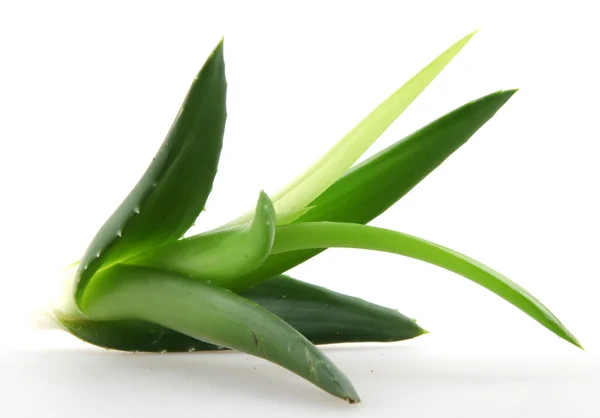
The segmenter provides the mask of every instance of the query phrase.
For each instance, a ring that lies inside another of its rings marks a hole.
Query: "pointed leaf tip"
[[[111,266],[148,248],[178,240],[193,224],[205,205],[217,171],[226,119],[226,92],[227,88],[221,42],[211,53],[193,81],[179,111],[163,143],[138,183],[97,233],[82,258],[76,280],[75,299],[79,302],[88,283],[99,269]]]
[[[150,268],[121,265],[117,265],[98,274],[103,278],[94,282],[81,303],[82,310],[89,318],[102,321],[106,320],[135,319],[157,324],[196,339],[237,350],[268,360],[293,372],[334,396],[357,403],[360,399],[349,379],[322,352],[290,325],[257,304],[234,293],[192,278]]]
[[[282,213],[285,217],[285,223],[291,223],[296,219],[291,214],[301,215],[303,209],[322,194],[352,166],[376,140],[404,111],[454,58],[462,49],[474,34],[467,35],[449,47],[386,99],[328,151],[312,165],[290,183],[273,195],[273,201],[280,219]],[[247,222],[253,213],[249,212],[230,222],[225,226],[233,226]],[[278,219],[278,224],[283,224],[282,220]]]
[[[225,36],[221,37],[219,41],[215,47],[213,51],[213,53],[218,51],[222,53],[224,46],[224,37]]]
[[[580,344],[572,334],[545,305],[519,285],[492,269],[458,252],[419,238],[391,230],[350,223],[322,222],[309,222],[282,226],[278,228],[275,243],[272,250],[272,254],[318,248],[342,247],[363,249],[388,252],[413,258],[441,267],[458,274],[472,281],[496,294],[531,317],[556,335],[581,348]]]

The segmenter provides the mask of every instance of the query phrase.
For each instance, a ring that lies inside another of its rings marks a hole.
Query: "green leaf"
[[[299,212],[325,191],[357,161],[360,157],[393,122],[421,93],[459,52],[468,42],[475,33],[475,31],[460,40],[445,51],[395,92],[366,117],[344,137],[330,150],[302,174],[273,196],[273,200],[277,214],[287,214],[286,222],[291,222],[290,214]],[[228,224],[228,226],[235,225],[245,222],[251,214],[247,214]],[[278,220],[278,224],[283,223]]]
[[[239,294],[256,302],[284,320],[316,344],[325,344],[345,342],[389,342],[410,339],[426,333],[416,322],[395,310],[379,306],[357,298],[334,292],[325,288],[310,284],[284,276],[277,276]]]
[[[490,94],[462,106],[415,132],[353,168],[310,204],[311,209],[294,222],[330,221],[356,223],[367,223],[382,213],[399,200],[459,148],[506,103],[516,90],[509,90]],[[249,287],[263,279],[282,273],[320,253],[323,250],[305,250],[271,255],[262,266],[246,275],[237,279],[227,286],[237,290]]]
[[[135,352],[179,352],[207,351],[219,350],[218,346],[204,342],[164,327],[146,321],[132,320],[94,320],[79,316],[68,316],[58,312],[56,318],[67,331],[83,341],[108,349]]]
[[[272,203],[266,193],[261,192],[256,207],[254,218],[250,224],[224,229],[195,236],[195,247],[187,250],[171,245],[160,247],[151,248],[136,256],[123,261],[128,264],[152,267],[207,280],[224,281],[233,279],[257,268],[263,263],[270,253],[272,247],[275,231],[275,213]]]
[[[578,341],[554,315],[543,304],[524,289],[504,276],[488,267],[455,251],[413,236],[390,230],[357,224],[328,222],[312,222],[287,225],[278,227],[272,253],[274,254],[307,249],[336,247],[357,248],[393,253],[421,260],[449,270],[469,279],[494,293],[521,310],[560,337],[581,348]]]
[[[314,344],[327,344],[357,342],[389,342],[410,339],[426,333],[415,321],[394,310],[376,305],[354,297],[348,296],[285,276],[277,276],[241,293],[240,296],[250,299],[277,316],[297,330]],[[163,352],[173,352],[219,350],[223,348],[193,338],[164,327],[152,323],[136,320],[92,320],[88,318],[65,315],[57,312],[57,318],[69,332],[86,342],[105,348],[128,351]]]
[[[335,219],[337,222],[366,223],[378,216],[408,192],[459,148],[505,104],[517,90],[507,90],[490,94],[468,103],[449,113],[394,144],[349,170],[344,176],[310,204],[313,208],[300,216],[297,222],[310,222]]]
[[[203,341],[241,351],[263,358],[288,369],[333,395],[353,403],[360,400],[352,385],[343,374],[323,353],[292,327],[257,304],[229,291],[192,278],[149,268],[124,265],[116,265],[98,273],[83,295],[80,305],[83,314],[91,319],[102,320],[137,320],[151,322]]]
[[[80,299],[90,278],[101,268],[109,266],[146,248],[177,240],[188,230],[204,207],[216,173],[221,149],[226,117],[226,84],[223,56],[223,45],[222,40],[209,57],[195,79],[168,134],[157,154],[136,186],[98,232],[82,258],[78,274],[79,283],[76,289],[76,300]]]

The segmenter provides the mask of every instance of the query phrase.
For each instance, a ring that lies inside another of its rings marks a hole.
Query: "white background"
[[[165,2],[161,5],[150,2],[0,2],[0,159],[2,267],[0,301],[0,411],[2,416],[105,416],[118,417],[216,414],[350,416],[542,417],[597,417],[600,411],[593,396],[600,385],[599,274],[598,122],[598,25],[592,2],[519,2],[305,2]],[[521,89],[494,118],[441,167],[372,224],[414,234],[468,254],[507,275],[539,297],[580,339],[587,352],[570,346],[491,293],[458,276],[429,265],[391,255],[335,249],[294,270],[293,276],[401,310],[433,333],[413,341],[395,344],[326,348],[326,353],[351,377],[364,402],[350,407],[278,367],[241,354],[137,355],[110,353],[83,345],[64,333],[27,331],[28,314],[43,301],[54,276],[64,266],[80,257],[93,235],[135,183],[161,143],[193,77],[221,36],[225,35],[229,115],[219,174],[205,213],[197,224],[197,231],[219,225],[251,207],[260,189],[272,192],[293,178],[394,90],[452,43],[478,27],[482,29],[461,53],[368,152],[377,151],[463,103],[496,90],[517,87]]]

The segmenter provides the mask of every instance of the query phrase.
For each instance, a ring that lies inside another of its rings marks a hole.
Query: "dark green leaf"
[[[415,321],[394,310],[376,305],[360,299],[334,292],[325,288],[306,283],[286,276],[277,276],[241,293],[241,295],[260,304],[298,330],[315,344],[325,344],[345,342],[388,342],[410,339],[426,333]]]
[[[132,320],[94,320],[83,317],[73,317],[65,316],[58,314],[57,319],[71,334],[84,341],[103,348],[134,352],[173,352],[217,350],[217,346],[196,339],[164,327],[146,321]]]
[[[382,213],[407,193],[460,147],[506,103],[517,90],[510,90],[490,94],[469,103],[451,112],[382,151],[349,170],[344,176],[310,204],[313,208],[301,216],[296,223],[322,221],[335,219],[336,222],[367,223]]]
[[[79,280],[76,293],[76,301],[80,300],[88,281],[98,269],[109,266],[146,248],[177,240],[188,230],[204,207],[216,173],[221,149],[226,117],[226,83],[223,56],[223,45],[221,41],[208,59],[194,81],[168,134],[157,154],[136,186],[98,232],[82,258],[78,274]]]

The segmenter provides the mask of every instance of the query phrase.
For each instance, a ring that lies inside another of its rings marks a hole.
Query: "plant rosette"
[[[425,261],[461,275],[498,295],[562,338],[579,347],[578,341],[539,300],[498,272],[462,254],[426,240],[395,231],[366,225],[405,195],[463,144],[509,100],[516,90],[495,92],[463,105],[404,138],[361,163],[354,164],[450,62],[471,39],[473,32],[451,46],[378,106],[313,165],[272,197],[261,191],[254,209],[220,228],[182,239],[204,208],[217,172],[226,120],[226,83],[222,41],[217,45],[194,80],[167,137],[136,186],[97,233],[80,261],[71,266],[61,301],[52,307],[53,318],[60,327],[86,342],[109,349],[154,352],[177,352],[234,349],[269,360],[295,373],[333,395],[353,403],[361,401],[349,380],[315,345],[352,342],[388,342],[410,339],[426,333],[415,321],[393,310],[288,277],[283,273],[329,248],[336,247],[383,251]]]

